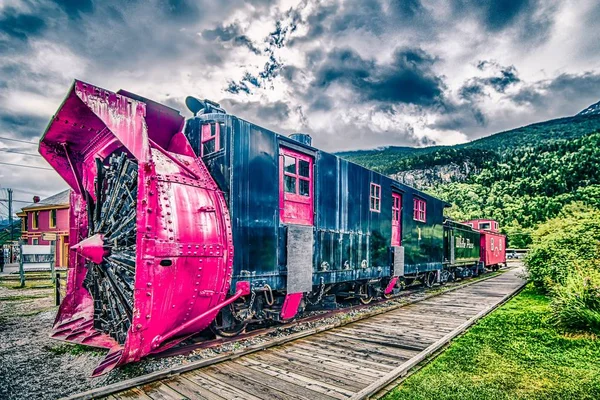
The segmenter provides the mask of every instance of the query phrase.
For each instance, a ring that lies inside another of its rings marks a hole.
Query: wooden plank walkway
[[[521,267],[492,278],[366,319],[234,359],[211,365],[111,395],[109,399],[205,399],[212,400],[235,399],[294,399],[317,400],[367,398],[407,372],[411,368],[456,336],[519,290],[526,282],[520,278]]]

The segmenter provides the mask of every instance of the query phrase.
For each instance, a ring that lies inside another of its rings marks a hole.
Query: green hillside
[[[564,205],[578,200],[600,208],[600,115],[579,115],[574,117],[552,120],[500,133],[468,143],[460,145],[409,150],[409,148],[390,148],[379,150],[339,153],[344,158],[387,174],[396,174],[408,171],[435,171],[435,168],[467,163],[475,173],[453,177],[450,182],[441,178],[419,183],[429,192],[454,205],[448,212],[450,216],[458,220],[488,217],[496,218],[509,236],[511,246],[518,247],[528,245],[528,232],[538,224],[557,215]]]
[[[471,160],[478,165],[481,164],[481,158],[486,156],[495,157],[515,148],[536,146],[546,142],[561,139],[575,139],[600,130],[600,115],[579,115],[542,122],[502,132],[467,143],[451,146],[434,146],[421,148],[401,147],[392,146],[380,149],[351,151],[336,153],[340,157],[386,174],[391,174],[403,171],[467,160]]]
[[[5,224],[0,225],[0,246],[6,243],[10,242],[10,226],[7,221]],[[19,239],[21,235],[21,221],[17,220],[13,222],[13,240]]]

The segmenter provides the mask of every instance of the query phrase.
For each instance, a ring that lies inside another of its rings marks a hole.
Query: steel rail
[[[318,327],[307,329],[293,334],[250,346],[243,349],[230,351],[217,356],[179,365],[133,378],[65,397],[61,400],[84,400],[104,397],[142,385],[158,381],[187,372],[237,358],[254,353],[326,331],[389,312],[408,305],[413,304],[497,277],[498,276],[515,267],[501,268],[505,272],[491,274],[475,280],[470,280],[444,290],[433,293],[427,294],[422,298],[409,300],[406,302],[348,318],[344,320]],[[486,311],[490,313],[491,309]]]

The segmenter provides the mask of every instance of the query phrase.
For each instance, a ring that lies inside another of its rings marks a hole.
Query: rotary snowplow
[[[225,200],[201,159],[197,158],[182,131],[184,119],[177,111],[128,92],[111,92],[76,80],[40,141],[40,153],[71,187],[70,240],[72,244],[66,296],[60,307],[54,324],[52,337],[70,342],[110,349],[105,359],[94,371],[94,376],[104,373],[115,367],[163,350],[206,328],[222,308],[250,291],[246,282],[238,283],[234,294],[227,299],[232,273],[233,247],[229,214]]]

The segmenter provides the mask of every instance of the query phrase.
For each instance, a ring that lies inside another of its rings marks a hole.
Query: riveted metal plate
[[[404,246],[393,246],[394,252],[394,270],[393,275],[396,276],[404,276],[405,262]]]
[[[287,293],[311,292],[312,288],[313,255],[314,239],[313,226],[292,225],[288,225],[287,230]]]

